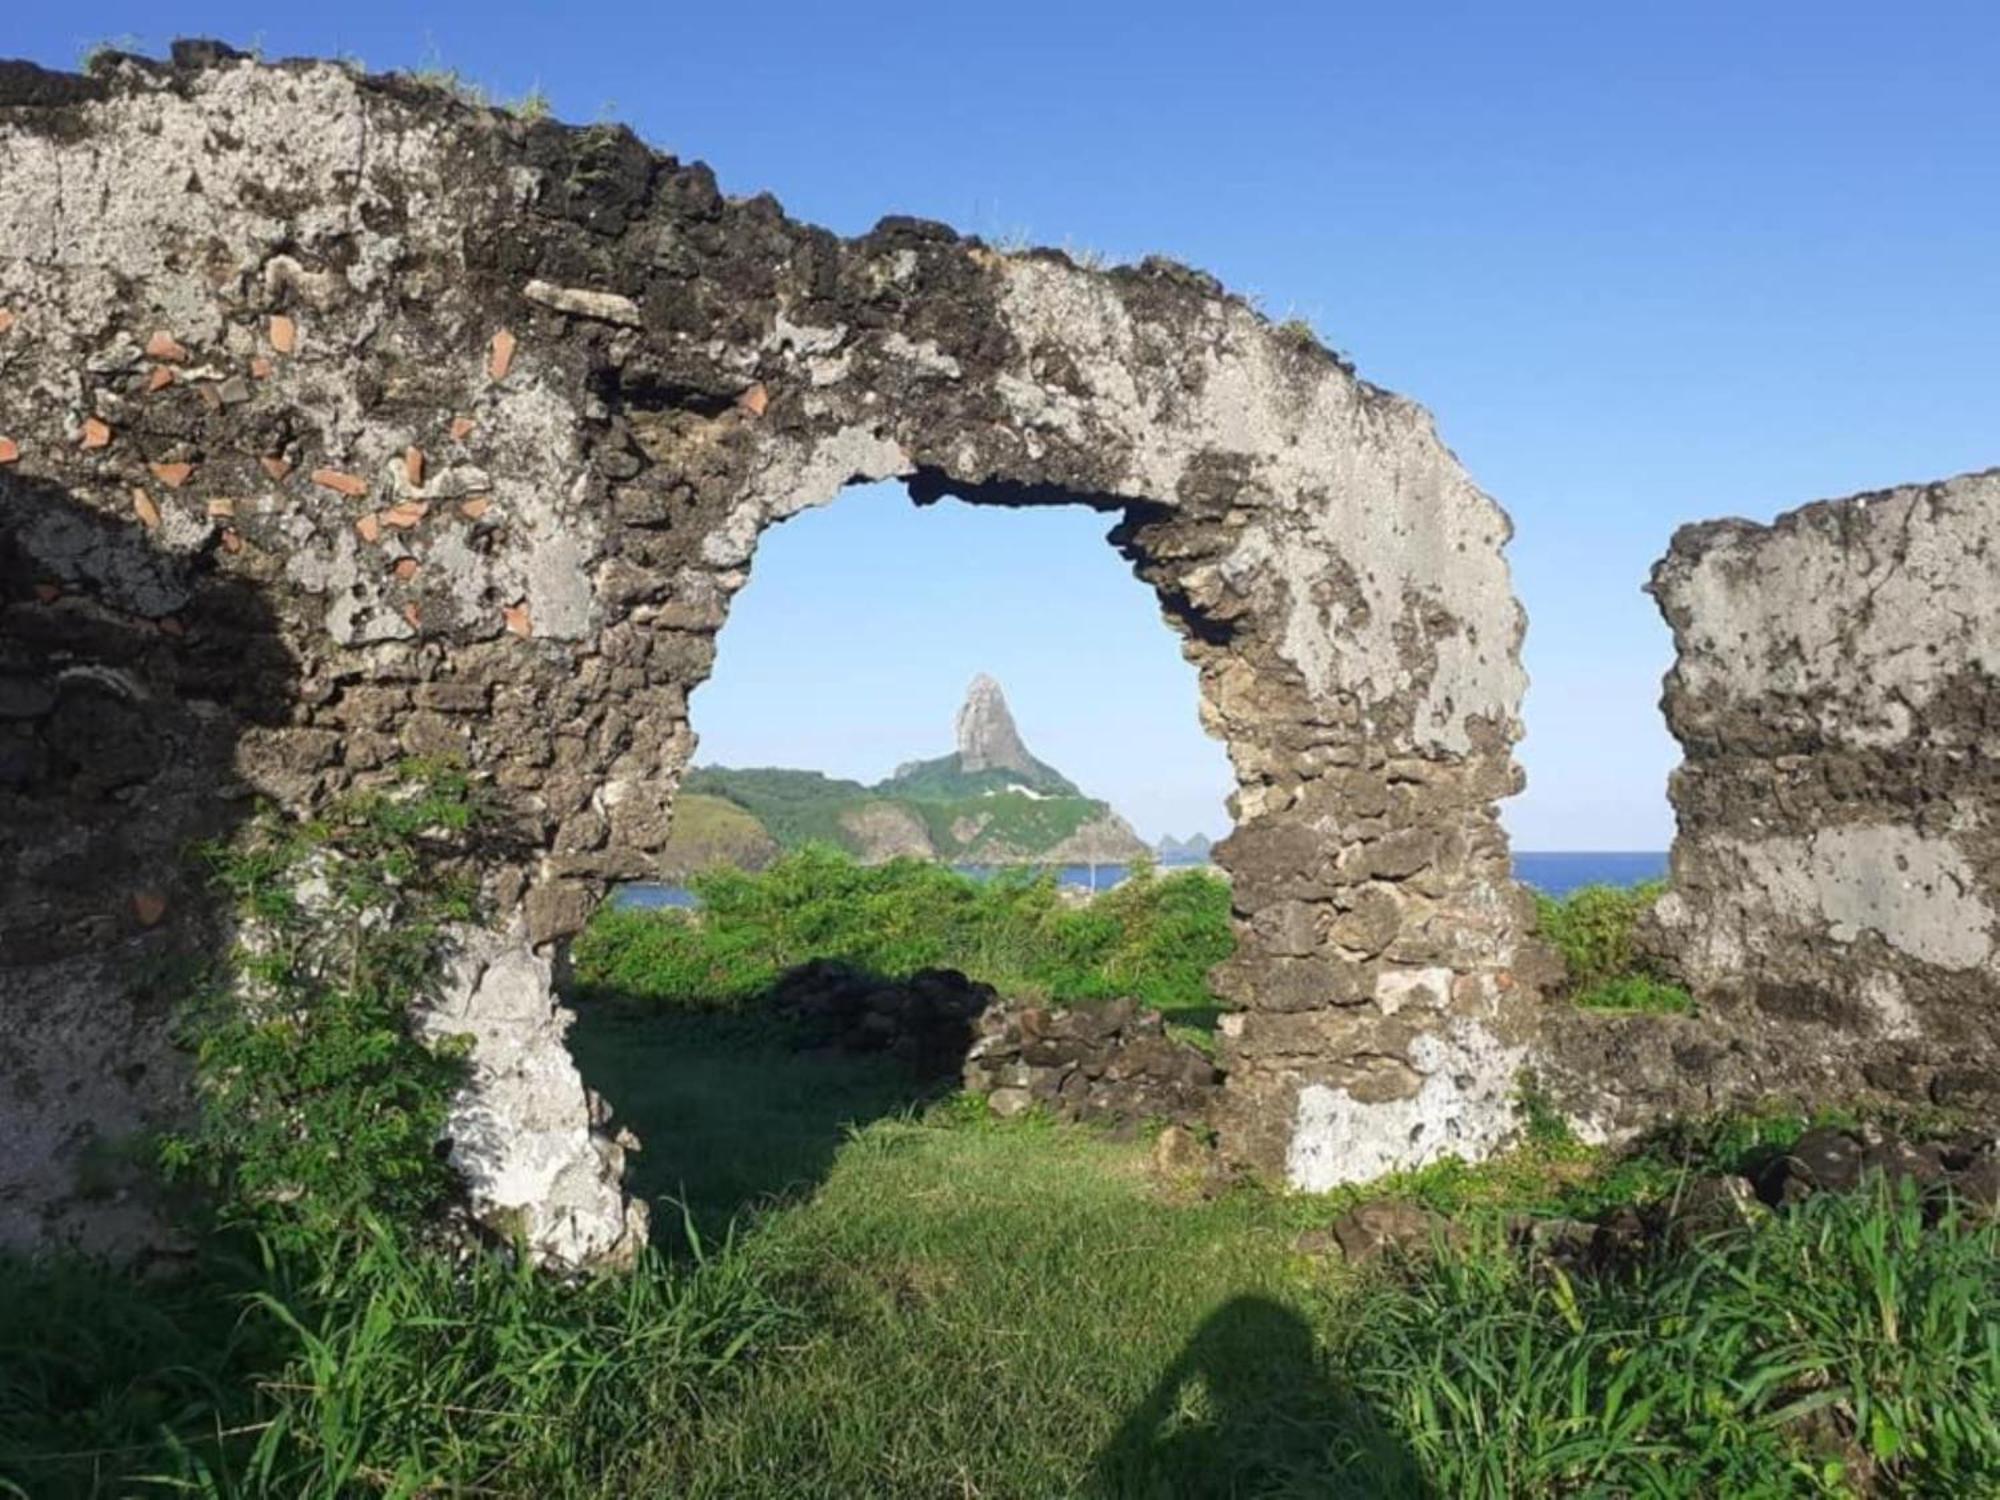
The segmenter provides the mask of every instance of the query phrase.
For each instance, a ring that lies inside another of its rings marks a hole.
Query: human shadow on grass
[[[1428,1497],[1431,1493],[1413,1460],[1366,1405],[1329,1375],[1309,1325],[1293,1310],[1263,1296],[1235,1296],[1209,1316],[1094,1460],[1089,1494],[1097,1500],[1187,1500],[1191,1497]]]

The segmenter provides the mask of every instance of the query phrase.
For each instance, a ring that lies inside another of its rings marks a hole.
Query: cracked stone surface
[[[2000,678],[2000,470],[1807,505],[1766,527],[1732,519],[1682,528],[1650,585],[1673,632],[1678,658],[1666,681],[1664,712],[1687,757],[1670,784],[1680,827],[1652,941],[1689,980],[1702,1014],[1623,1027],[1592,1018],[1562,1036],[1553,1053],[1574,1084],[1580,1113],[1615,1131],[1666,1109],[1700,1109],[1775,1095],[1811,1102],[1881,1099],[1991,1112],[2000,1099]]]
[[[85,78],[0,65],[0,431],[14,457],[0,467],[0,841],[0,971],[13,1034],[25,1004],[50,1004],[130,1039],[130,1062],[170,1076],[124,990],[155,948],[202,945],[208,914],[173,854],[190,832],[224,833],[256,794],[300,814],[416,755],[458,757],[491,785],[509,820],[485,874],[495,932],[521,932],[507,965],[544,963],[612,882],[652,874],[695,740],[686,710],[765,529],[861,480],[901,479],[916,499],[1095,507],[1198,669],[1204,725],[1229,747],[1238,827],[1216,856],[1233,875],[1240,951],[1217,979],[1233,1003],[1221,1143],[1240,1162],[1314,1186],[1498,1144],[1512,1122],[1502,1078],[1531,1040],[1537,1012],[1513,971],[1527,916],[1493,806],[1518,788],[1521,616],[1503,558],[1508,519],[1465,475],[1419,406],[1369,384],[1322,347],[1287,334],[1203,275],[1164,261],[1093,272],[1052,251],[1004,254],[937,224],[890,218],[854,240],[792,221],[770,197],[725,197],[708,168],[657,154],[622,128],[529,122],[321,61],[264,65],[197,43],[165,65],[112,55]],[[116,1071],[64,1092],[42,1062],[0,1053],[0,1139],[70,1141],[49,1167],[0,1166],[0,1223],[15,1240],[75,1238],[93,1210],[72,1186],[78,1120],[158,1119],[174,1090],[125,1098]],[[617,1172],[601,1135],[529,1126],[548,1098],[488,1085],[466,1104],[483,1122],[453,1143],[495,1221],[518,1221],[490,1185]],[[630,1238],[618,1193],[578,1189],[553,1235],[586,1259]],[[457,1022],[506,1031],[515,985],[469,986]],[[87,954],[104,978],[50,995],[51,968]]]

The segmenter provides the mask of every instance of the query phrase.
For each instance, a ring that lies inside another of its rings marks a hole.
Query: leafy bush
[[[221,1218],[276,1234],[313,1236],[354,1227],[367,1214],[411,1224],[431,1214],[452,1193],[455,1180],[434,1149],[464,1067],[460,1048],[426,1044],[410,1028],[410,1006],[432,986],[443,956],[446,924],[473,916],[472,890],[451,871],[482,814],[470,780],[453,768],[412,762],[396,791],[351,798],[311,825],[262,816],[231,844],[202,851],[215,883],[237,900],[242,946],[182,1017],[185,1039],[195,1052],[199,1116],[192,1129],[162,1142],[162,1162],[172,1172],[192,1174],[213,1190]]]
[[[1538,893],[1535,898],[1539,934],[1564,958],[1570,997],[1576,1004],[1591,1008],[1673,1013],[1691,1010],[1692,1000],[1686,991],[1658,972],[1636,946],[1636,924],[1665,891],[1665,882],[1653,881],[1625,887],[1598,884],[1581,887],[1562,899]]]
[[[1191,1017],[1211,1014],[1218,1007],[1205,975],[1233,949],[1227,884],[1203,870],[1164,875],[1142,866],[1122,886],[1082,906],[1068,905],[1051,877],[1009,872],[983,882],[931,863],[905,859],[865,868],[831,847],[815,845],[787,854],[761,874],[722,868],[696,877],[693,885],[703,904],[698,912],[602,909],[572,948],[578,983],[585,996],[698,1008],[737,1008],[752,1002],[787,968],[812,958],[837,958],[894,978],[931,966],[951,966],[1004,990],[1033,992],[1067,1003],[1133,995],[1146,1003]]]

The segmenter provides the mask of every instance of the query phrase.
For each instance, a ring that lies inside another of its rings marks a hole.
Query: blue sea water
[[[1513,856],[1515,878],[1549,896],[1563,896],[1583,885],[1598,884],[1625,886],[1665,878],[1668,870],[1667,851],[1516,851]]]
[[[1666,876],[1666,851],[1517,851],[1514,856],[1515,877],[1545,894],[1559,897],[1587,884],[1629,885]],[[696,904],[694,893],[679,885],[636,883],[621,887],[613,896],[617,905],[643,908],[690,907]],[[1059,884],[1080,889],[1108,890],[1124,878],[1127,869],[1123,864],[1077,865],[1064,866],[1057,872]],[[982,876],[992,873],[993,867],[959,866],[965,873]],[[1164,868],[1183,868],[1187,866],[1169,865]]]

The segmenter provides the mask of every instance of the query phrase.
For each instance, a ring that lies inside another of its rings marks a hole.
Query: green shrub
[[[950,966],[1007,991],[1035,993],[1068,1003],[1130,995],[1189,1020],[1212,1016],[1218,1005],[1205,976],[1232,951],[1228,887],[1199,869],[1163,876],[1144,865],[1116,889],[1084,905],[1071,905],[1060,895],[1053,877],[1011,871],[982,882],[927,861],[901,860],[866,868],[832,847],[808,844],[756,874],[723,868],[694,877],[700,911],[601,910],[572,948],[579,989],[587,997],[696,1008],[739,1008],[756,1000],[786,968],[813,958],[837,958],[887,976],[902,977],[924,967]]]
[[[1536,893],[1537,932],[1564,958],[1569,996],[1577,1005],[1597,1009],[1677,1013],[1693,1008],[1687,992],[1658,972],[1636,944],[1637,923],[1665,891],[1665,882],[1651,880],[1627,888],[1600,884],[1584,886],[1561,898]]]
[[[452,768],[412,762],[396,790],[349,799],[308,825],[263,815],[230,844],[202,851],[216,886],[237,900],[244,937],[238,951],[187,1008],[181,1029],[195,1056],[199,1116],[193,1128],[163,1140],[160,1159],[171,1173],[192,1175],[212,1190],[220,1218],[280,1236],[315,1236],[351,1228],[367,1215],[412,1225],[435,1212],[455,1189],[454,1177],[435,1149],[464,1066],[462,1048],[427,1044],[411,1031],[410,1006],[430,991],[445,955],[445,924],[473,916],[472,893],[453,868],[481,817],[481,805],[467,776]]]

